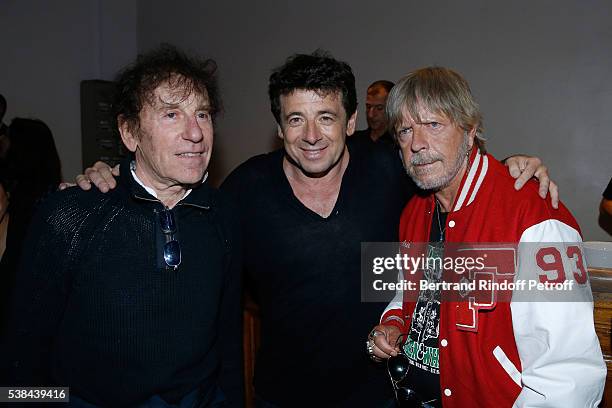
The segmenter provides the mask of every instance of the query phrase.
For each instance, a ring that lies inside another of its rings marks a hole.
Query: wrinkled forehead
[[[147,104],[154,108],[170,105],[189,105],[193,104],[202,105],[208,105],[209,101],[208,94],[206,89],[200,89],[193,81],[181,76],[175,76],[163,82],[154,89],[146,98],[143,104]]]

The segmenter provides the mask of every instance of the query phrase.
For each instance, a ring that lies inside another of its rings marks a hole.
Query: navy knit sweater
[[[51,195],[35,215],[24,249],[10,322],[6,361],[10,364],[8,383],[28,385],[54,384],[71,387],[71,393],[97,405],[108,406],[128,406],[142,402],[154,395],[159,395],[169,402],[175,402],[197,388],[203,395],[219,383],[233,406],[242,406],[243,392],[241,346],[240,263],[241,245],[237,220],[229,201],[219,192],[204,184],[195,189],[173,209],[178,227],[178,238],[182,251],[182,263],[176,271],[166,268],[162,256],[164,240],[156,213],[164,206],[134,181],[126,161],[122,165],[118,188],[106,194],[74,188]]]

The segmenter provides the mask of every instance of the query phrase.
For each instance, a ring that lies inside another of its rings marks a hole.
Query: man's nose
[[[417,125],[413,127],[413,131],[411,147],[412,152],[418,152],[425,149],[429,148],[427,133],[422,129],[422,127]]]
[[[190,117],[187,122],[186,127],[184,134],[184,138],[193,142],[196,143],[200,142],[203,138],[203,132],[200,124],[197,117]]]
[[[310,144],[314,144],[320,140],[322,138],[320,134],[319,130],[315,124],[313,123],[307,122],[306,125],[305,129],[305,133],[303,137],[304,140]]]

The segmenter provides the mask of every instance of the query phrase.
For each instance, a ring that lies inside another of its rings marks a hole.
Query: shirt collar
[[[157,199],[159,199],[154,189],[145,185],[139,178],[136,174],[135,170],[137,165],[133,159],[130,163],[130,171],[134,180],[150,194]],[[185,199],[192,191],[192,189],[188,189],[183,196],[177,203]],[[208,177],[208,172],[206,172],[201,183],[204,184]]]

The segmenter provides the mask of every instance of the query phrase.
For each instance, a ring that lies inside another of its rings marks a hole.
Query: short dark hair
[[[298,89],[320,92],[324,94],[340,92],[342,96],[342,103],[348,118],[355,113],[357,106],[357,101],[354,76],[351,68],[347,63],[334,59],[329,53],[321,50],[317,50],[310,54],[295,54],[289,57],[284,64],[273,71],[270,77],[268,90],[271,106],[271,110],[276,120],[280,125],[280,96],[289,94]]]
[[[382,88],[383,89],[388,93],[389,93],[395,84],[393,82],[386,80],[377,80],[369,85],[367,89],[367,93],[370,93],[370,90],[378,89]]]
[[[181,89],[184,98],[189,97],[194,91],[202,95],[207,95],[210,106],[210,113],[214,120],[216,115],[221,109],[221,102],[218,90],[216,74],[217,66],[214,60],[189,56],[172,45],[162,43],[160,46],[146,53],[138,55],[136,61],[119,72],[116,79],[117,88],[114,107],[116,115],[123,121],[127,121],[131,129],[139,128],[139,114],[145,103],[154,104],[153,96],[156,88],[164,83],[168,83],[172,89]]]

